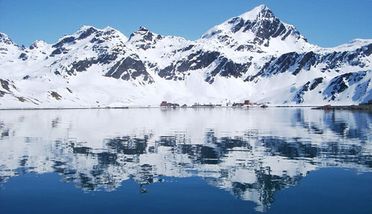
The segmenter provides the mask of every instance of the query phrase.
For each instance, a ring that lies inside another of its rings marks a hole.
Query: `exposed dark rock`
[[[27,100],[23,97],[15,97],[21,102],[25,102]]]
[[[264,41],[271,38],[275,38],[279,36],[284,34],[287,30],[283,23],[278,19],[277,18],[269,19],[273,17],[274,17],[271,11],[266,11],[263,16],[267,19],[262,19],[257,22],[252,23],[248,21],[246,24],[244,31],[251,30],[254,32],[258,39],[258,44],[263,44]]]
[[[6,35],[2,33],[0,33],[0,43],[9,44],[7,45],[12,45],[14,44],[12,40]]]
[[[77,39],[77,40],[81,40],[86,38],[93,34],[94,33],[98,31],[98,30],[93,27],[89,27],[89,28],[85,30],[85,31],[81,33]]]
[[[103,64],[108,64],[112,62],[117,59],[118,55],[118,53],[116,52],[112,52],[114,53],[110,53],[100,54],[97,59],[97,62]]]
[[[191,50],[194,46],[195,45],[190,45],[180,50],[177,51],[187,51]]]
[[[1,79],[0,78],[0,83],[3,89],[8,90],[6,91],[10,92],[10,90],[9,86],[9,84],[10,86],[9,81]]]
[[[314,89],[321,83],[322,83],[323,79],[322,77],[318,77],[320,78],[316,78],[311,81],[309,81],[302,86],[296,93],[293,98],[292,101],[297,102],[295,103],[299,104],[304,102],[304,98],[303,97],[307,91],[310,91]]]
[[[355,72],[343,74],[336,77],[332,79],[326,89],[323,91],[324,99],[326,99],[330,98],[331,101],[335,100],[338,95],[344,91],[350,86],[360,81],[367,73],[367,71],[362,71],[358,72]]]
[[[234,25],[232,29],[232,32],[235,33],[239,31],[244,25],[244,20],[239,17],[236,17],[232,19],[227,23],[229,23]]]
[[[60,47],[58,48],[53,51],[52,52],[50,56],[53,57],[56,55],[63,54],[61,53],[66,53],[67,51],[68,50],[62,47]]]
[[[141,26],[138,30],[130,35],[129,40],[130,42],[134,43],[136,47],[141,49],[146,50],[150,48],[155,44],[157,43],[157,41],[163,38],[161,35],[157,35],[153,33],[144,27]]]
[[[294,52],[292,52],[284,54],[277,58],[273,58],[267,62],[259,72],[252,76],[247,77],[245,81],[252,81],[259,77],[267,77],[273,75],[274,75],[288,71],[290,67],[296,63],[299,56],[299,54]]]
[[[293,99],[293,101],[297,103],[298,104],[303,103],[304,99],[303,98],[303,94],[304,96],[305,92],[309,90],[310,81],[309,80],[306,84],[301,87],[295,95]]]
[[[90,42],[93,43],[100,44],[106,41],[104,40],[103,39],[98,37],[95,37],[91,39]]]
[[[57,100],[59,100],[63,97],[57,93],[58,92],[52,91],[51,90],[50,95]]]
[[[24,61],[28,59],[28,57],[26,53],[21,53],[18,58],[23,60]]]
[[[73,36],[70,36],[66,37],[61,40],[57,43],[51,46],[54,48],[61,48],[64,44],[68,44],[70,43],[74,44],[75,42],[75,37]]]
[[[96,64],[97,62],[97,60],[95,59],[87,59],[78,61],[72,63],[72,66],[70,70],[67,70],[67,73],[71,75],[72,74],[76,71],[79,72],[85,71],[88,68],[93,64]]]
[[[132,57],[126,57],[126,58],[116,63],[104,76],[116,78],[117,79],[122,78],[120,79],[126,80],[135,79],[141,76],[143,77],[144,81],[148,83],[152,83],[153,81],[152,77],[150,75],[146,70],[146,68],[143,62],[139,60],[131,58]]]
[[[306,53],[301,54],[294,52],[287,53],[280,56],[276,58],[274,57],[270,60],[254,75],[247,77],[245,81],[252,81],[260,77],[267,77],[278,74],[286,72],[290,72],[294,75],[296,75],[302,71],[308,71],[319,64],[325,64],[325,68],[323,68],[323,72],[331,70],[339,71],[338,68],[345,65],[358,66],[361,68],[365,67],[364,63],[361,59],[366,56],[370,56],[372,49],[372,44],[369,44],[353,51],[335,52],[323,54],[319,53],[315,53],[311,51]]]
[[[313,66],[317,64],[318,57],[314,52],[310,51],[303,55],[300,60],[299,60],[297,64],[298,66],[294,72],[292,72],[293,75],[297,75],[302,69],[307,70],[308,70]]]
[[[314,79],[311,85],[310,86],[310,90],[312,90],[316,88],[319,84],[323,82],[323,77],[319,77],[319,78]]]
[[[69,75],[75,74],[75,72],[81,72],[85,71],[90,67],[95,64],[108,64],[117,59],[117,55],[119,54],[115,53],[107,54],[104,53],[100,55],[99,54],[98,58],[91,58],[73,62],[70,69],[66,71]]]
[[[207,78],[206,81],[211,84],[214,80],[213,76],[219,75],[225,77],[233,77],[237,78],[242,76],[248,69],[250,67],[251,63],[247,63],[243,64],[236,63],[224,57],[222,57],[219,62],[217,67],[213,70]]]
[[[183,59],[168,66],[158,72],[158,75],[163,78],[177,80],[180,74],[183,77],[182,73],[188,71],[205,68],[207,67],[213,62],[220,56],[220,53],[216,51],[214,52],[203,52],[201,50],[191,54],[185,59]]]

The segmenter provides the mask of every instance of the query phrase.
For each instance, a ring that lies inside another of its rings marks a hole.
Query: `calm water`
[[[0,111],[0,214],[27,213],[69,214],[78,213],[214,213],[353,213],[372,213],[372,113],[341,111],[329,112],[307,109],[275,108],[271,109],[184,109],[170,110],[148,109],[105,110]]]

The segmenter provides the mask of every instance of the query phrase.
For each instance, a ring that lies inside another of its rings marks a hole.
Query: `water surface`
[[[267,109],[178,109],[172,110],[150,109],[5,111],[0,111],[0,213],[209,213],[372,213],[372,114],[363,112],[337,111],[328,112],[303,108],[271,108]]]

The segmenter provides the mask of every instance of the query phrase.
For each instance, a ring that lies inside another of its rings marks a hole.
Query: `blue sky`
[[[338,45],[349,41],[355,38],[372,38],[372,0],[270,0],[264,1],[250,0],[115,0],[0,0],[0,31],[9,35],[16,43],[28,45],[39,38],[50,43],[57,41],[59,37],[77,31],[81,25],[92,25],[100,28],[108,26],[114,27],[128,36],[140,26],[145,26],[154,32],[166,35],[175,35],[182,36],[188,39],[196,39],[213,26],[247,11],[260,4],[266,4],[279,18],[288,23],[295,25],[298,29],[310,42],[326,47]]]

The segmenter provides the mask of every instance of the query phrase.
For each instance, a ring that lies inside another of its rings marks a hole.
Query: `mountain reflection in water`
[[[134,180],[139,186],[139,192],[148,192],[147,186],[157,182],[163,182],[165,178],[172,177],[176,178],[199,177],[205,180],[208,184],[229,192],[239,199],[254,202],[258,211],[267,211],[274,202],[274,194],[283,189],[297,184],[311,172],[322,168],[333,167],[352,169],[361,172],[370,172],[372,168],[371,124],[372,114],[363,112],[333,111],[328,112],[305,109],[274,108],[272,109],[180,109],[170,110],[148,109],[104,110],[57,110],[35,111],[0,111],[0,181],[4,186],[13,176],[21,176],[28,173],[57,173],[63,178],[63,182],[71,183],[84,191],[114,191],[126,180]]]

